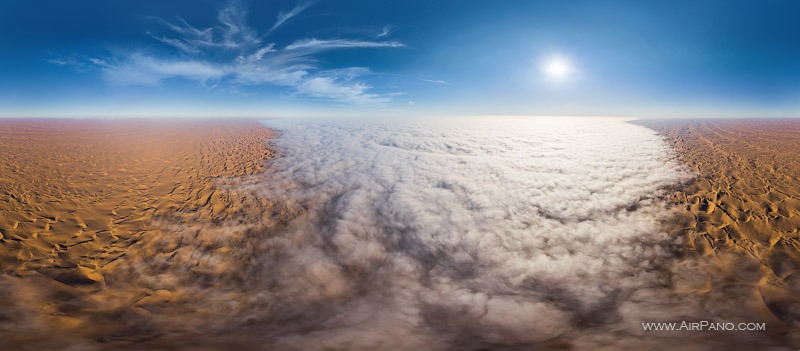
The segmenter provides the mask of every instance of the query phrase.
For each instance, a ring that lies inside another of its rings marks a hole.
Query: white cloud
[[[147,34],[163,43],[174,47],[187,54],[199,55],[210,49],[225,50],[246,50],[261,44],[258,34],[248,26],[246,20],[247,12],[235,2],[231,2],[219,11],[217,18],[219,25],[214,27],[198,28],[191,25],[179,16],[177,24],[161,19],[155,18],[180,37],[173,38],[148,31]]]
[[[332,49],[349,48],[394,48],[405,47],[406,45],[402,43],[394,41],[365,41],[340,39],[326,40],[321,40],[314,38],[299,40],[289,45],[284,49],[289,50],[306,50],[319,51]]]
[[[75,65],[76,61],[75,60],[65,59],[47,59],[46,61],[50,63],[55,64],[61,66],[68,66]]]
[[[83,66],[99,68],[105,81],[117,85],[156,85],[167,79],[178,78],[200,82],[204,87],[219,87],[228,91],[240,91],[235,85],[255,85],[268,84],[292,88],[298,94],[352,104],[378,104],[390,102],[392,97],[400,93],[374,93],[371,86],[363,81],[354,81],[373,74],[367,67],[350,67],[323,69],[317,66],[319,60],[313,55],[322,51],[349,48],[398,48],[406,45],[396,41],[369,41],[345,39],[318,40],[314,38],[296,41],[281,50],[273,43],[262,43],[258,33],[247,25],[247,12],[234,1],[219,11],[217,18],[219,25],[206,28],[198,28],[179,18],[175,23],[156,19],[178,36],[172,37],[148,31],[149,36],[180,51],[183,55],[171,57],[160,54],[132,51],[104,59],[93,58],[80,60],[61,58],[47,60],[56,65],[76,67]],[[313,0],[300,3],[290,11],[280,13],[272,31],[313,4]]]
[[[382,38],[387,36],[391,34],[394,30],[395,29],[391,26],[387,25],[382,28],[381,32],[376,35],[377,38]]]
[[[59,58],[46,59],[45,61],[52,64],[64,67],[70,68],[77,72],[83,72],[86,68],[86,63],[81,60],[67,57]]]
[[[201,61],[185,60],[164,60],[134,52],[120,62],[110,63],[103,61],[96,61],[101,67],[103,77],[107,82],[117,85],[155,85],[165,79],[177,77],[202,82],[212,79],[220,78],[226,75],[225,70],[216,65]]]
[[[226,7],[219,12],[217,19],[224,26],[222,30],[222,39],[221,44],[226,47],[231,48],[236,48],[251,47],[260,44],[257,33],[247,25],[246,16],[247,12],[241,7],[232,2]]]
[[[359,77],[372,74],[374,73],[367,67],[349,67],[347,68],[337,69],[322,71],[318,72],[320,76],[326,76],[333,77],[347,81],[351,81]]]
[[[292,18],[296,16],[309,7],[315,3],[315,1],[302,1],[289,11],[287,12],[279,12],[275,24],[270,28],[268,32],[271,32],[275,30],[286,22]]]
[[[282,86],[295,87],[302,82],[304,78],[308,76],[309,72],[305,70],[303,66],[293,66],[285,68],[275,68],[253,65],[241,65],[233,68],[236,82],[247,85],[273,84]]]
[[[151,36],[151,37],[164,43],[173,46],[178,49],[184,52],[191,54],[200,54],[202,51],[198,48],[196,44],[191,44],[188,42],[180,39],[170,38],[162,36],[158,36],[150,32],[146,33]]]
[[[105,60],[97,58],[87,58],[87,62],[88,61],[93,64],[99,66],[105,66],[106,64]]]
[[[598,335],[629,335],[606,342],[620,349],[636,344],[640,326],[621,323],[626,318],[644,318],[677,313],[661,306],[672,293],[662,284],[669,274],[662,266],[671,259],[671,240],[660,225],[673,214],[657,201],[664,189],[685,179],[666,146],[651,130],[617,121],[584,119],[532,120],[469,119],[451,122],[265,121],[282,134],[271,142],[283,156],[271,162],[267,173],[243,180],[238,189],[277,203],[283,213],[299,213],[284,231],[253,238],[252,246],[261,248],[236,271],[257,272],[246,280],[253,291],[269,291],[253,298],[249,314],[230,318],[244,320],[260,314],[266,321],[257,339],[278,349],[322,350],[427,349],[535,348],[555,338],[574,345],[593,345]],[[330,80],[313,78],[305,87],[314,93],[348,96],[350,92],[329,86]],[[290,309],[257,306],[298,306]]]
[[[451,84],[447,82],[442,80],[424,79],[421,78],[421,80],[426,82],[438,84],[444,84],[446,85]]]
[[[299,92],[313,97],[331,99],[337,101],[354,104],[370,104],[388,102],[388,98],[377,94],[372,94],[368,93],[370,87],[363,83],[347,84],[340,84],[336,79],[329,77],[314,77],[305,80],[296,87]]]
[[[189,25],[186,21],[179,17],[180,24],[175,24],[167,23],[167,26],[178,34],[182,36],[178,39],[184,42],[195,50],[200,50],[204,48],[220,46],[220,44],[216,42],[214,37],[215,33],[215,28],[211,28],[199,29]]]
[[[236,60],[240,63],[254,63],[262,60],[266,54],[277,51],[273,49],[275,45],[273,44],[268,44],[268,45],[259,49],[253,53],[247,56],[239,56]]]

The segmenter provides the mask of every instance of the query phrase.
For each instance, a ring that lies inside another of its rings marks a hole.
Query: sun
[[[541,67],[542,72],[548,77],[552,79],[558,80],[562,80],[570,76],[573,72],[573,68],[571,62],[566,58],[562,56],[552,56],[545,59],[542,64]]]

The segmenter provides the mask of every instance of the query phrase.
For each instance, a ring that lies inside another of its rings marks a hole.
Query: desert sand
[[[148,313],[164,308],[164,304],[193,300],[192,296],[181,296],[155,274],[151,280],[143,279],[141,272],[168,261],[182,262],[187,275],[199,274],[208,269],[221,269],[221,262],[212,265],[191,254],[198,251],[225,251],[230,249],[221,241],[206,240],[191,227],[196,223],[232,227],[229,218],[242,219],[241,210],[247,206],[251,223],[261,223],[259,217],[271,205],[225,190],[226,179],[239,178],[258,172],[272,155],[266,140],[274,134],[253,120],[1,120],[0,127],[0,264],[4,275],[0,276],[0,346],[36,349],[62,347],[64,338],[86,338],[101,342],[151,337],[157,332],[147,329]]]
[[[681,279],[694,282],[684,286],[698,296],[715,295],[736,306],[731,311],[743,311],[753,306],[759,313],[757,318],[768,323],[768,330],[777,340],[790,330],[797,330],[800,317],[800,120],[709,120],[642,121],[638,122],[656,129],[673,146],[679,159],[694,175],[694,181],[674,193],[671,201],[679,207],[686,220],[686,224],[679,235],[685,239],[687,254],[684,264],[693,266]]]

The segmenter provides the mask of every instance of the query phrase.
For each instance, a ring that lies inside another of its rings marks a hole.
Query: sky
[[[372,1],[368,0],[270,1],[84,1],[33,0],[5,2],[0,17],[0,117],[205,116],[268,117],[335,115],[591,115],[645,117],[800,117],[800,2],[794,1],[511,1]]]

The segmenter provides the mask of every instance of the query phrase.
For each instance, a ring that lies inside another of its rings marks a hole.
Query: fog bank
[[[307,325],[314,331],[276,336],[279,344],[305,349],[387,349],[511,347],[550,344],[586,328],[603,326],[605,334],[615,329],[640,328],[640,298],[647,304],[670,283],[664,265],[680,242],[666,233],[662,222],[672,215],[658,199],[666,188],[686,179],[663,142],[649,129],[610,119],[471,119],[433,122],[268,121],[264,124],[281,132],[273,144],[283,156],[272,162],[264,180],[250,182],[249,189],[286,205],[301,214],[276,241],[282,242],[280,256],[267,274],[279,277],[279,287],[302,312],[290,322]]]

